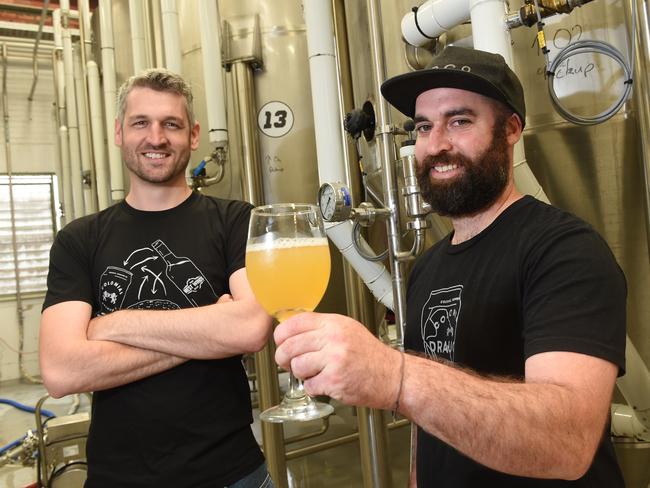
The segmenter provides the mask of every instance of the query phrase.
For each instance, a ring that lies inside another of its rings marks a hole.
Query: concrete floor
[[[363,487],[361,460],[358,440],[346,444],[288,461],[287,465],[289,488],[319,488],[323,487],[354,488]],[[406,486],[409,462],[408,458],[410,429],[407,425],[389,431],[388,446],[393,486]],[[8,405],[0,404],[0,448],[23,436],[29,429],[36,430],[34,414],[24,412]],[[353,433],[357,426],[355,409],[336,404],[336,413],[330,417],[330,424],[326,433],[316,438],[295,443],[288,445],[290,450]],[[42,386],[12,381],[0,383],[0,398],[13,400],[25,405],[34,406],[46,393]],[[25,488],[36,481],[36,467],[16,465],[6,465],[0,468],[0,488]],[[58,416],[69,414],[75,399],[73,395],[58,400],[48,399],[43,407],[51,411]],[[287,424],[285,428],[285,437],[294,436],[301,433],[317,431],[320,427],[320,421]],[[253,430],[257,439],[261,443],[259,420],[255,410]],[[90,411],[86,396],[81,396],[79,412]]]

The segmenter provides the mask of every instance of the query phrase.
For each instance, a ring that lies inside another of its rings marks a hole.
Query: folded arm
[[[221,300],[217,303],[200,307],[176,310],[155,311],[149,310],[122,310],[103,316],[91,319],[88,329],[88,339],[110,341],[126,345],[194,359],[210,359],[227,357],[239,354],[255,352],[263,348],[271,332],[271,319],[257,302],[249,285],[244,267],[231,274],[229,284],[233,300]]]
[[[154,351],[127,346],[113,342],[87,340],[86,331],[91,315],[91,306],[87,303],[79,301],[69,301],[52,305],[43,311],[40,332],[40,367],[46,389],[53,397],[58,398],[68,394],[103,390],[132,382],[169,369],[186,361],[188,359]]]

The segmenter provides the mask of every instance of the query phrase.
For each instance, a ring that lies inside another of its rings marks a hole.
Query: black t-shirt
[[[195,193],[174,209],[157,212],[139,211],[122,202],[96,214],[75,220],[59,232],[51,251],[48,290],[43,308],[65,301],[78,300],[91,304],[94,316],[122,309],[177,309],[211,304],[229,290],[229,276],[245,265],[245,245],[251,205],[243,202],[224,200]],[[89,468],[87,487],[210,487],[230,484],[251,472],[262,463],[263,458],[250,428],[252,421],[249,387],[240,356],[214,360],[191,360],[174,368],[126,385],[94,393],[87,453]]]
[[[452,361],[481,373],[523,378],[525,360],[535,354],[551,351],[571,351],[598,357],[616,364],[623,375],[625,364],[625,314],[626,286],[624,276],[605,241],[587,224],[574,216],[527,196],[511,205],[487,228],[475,237],[458,245],[451,245],[451,235],[437,243],[418,260],[409,278],[405,343],[407,349],[425,353],[428,357]],[[473,461],[418,427],[417,452],[418,487],[568,487],[611,488],[622,487],[623,483],[607,430],[604,434],[593,465],[584,477],[577,481],[545,480],[515,477],[496,472]]]

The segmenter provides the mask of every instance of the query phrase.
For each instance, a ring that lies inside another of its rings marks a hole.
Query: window
[[[51,174],[29,175],[12,175],[11,179],[7,174],[0,176],[0,296],[15,295],[19,290],[21,294],[46,291],[46,281],[49,264],[49,252],[56,230],[58,217],[54,209],[59,208],[56,187],[56,177]],[[18,268],[19,287],[16,282],[16,263]]]

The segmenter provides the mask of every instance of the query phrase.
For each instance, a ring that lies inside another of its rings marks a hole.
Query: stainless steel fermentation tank
[[[241,134],[248,130],[258,148],[257,167],[261,181],[258,198],[269,203],[284,201],[315,202],[319,184],[311,97],[305,23],[300,0],[218,0],[224,53],[230,54],[230,72],[203,74],[197,2],[177,2],[181,33],[182,71],[195,87],[197,117],[204,128],[208,127],[203,90],[210,77],[225,76],[230,140],[222,181],[202,190],[207,194],[240,199],[248,196],[244,185],[245,149]],[[512,30],[515,69],[525,86],[528,115],[524,139],[527,161],[552,202],[588,220],[608,241],[628,279],[628,333],[646,365],[650,362],[650,272],[646,207],[642,121],[648,118],[648,106],[637,96],[609,121],[587,128],[566,123],[553,109],[545,85],[543,60],[535,43],[536,33],[533,28],[522,27]],[[378,101],[373,77],[368,2],[357,0],[333,0],[342,96],[345,111]],[[573,40],[589,38],[608,41],[627,54],[626,41],[630,31],[630,11],[621,0],[597,0],[566,15],[546,19],[549,48],[557,51]],[[615,73],[610,61],[598,57],[595,62],[578,58],[563,66],[565,76],[557,84],[572,108],[590,113],[616,96],[615,89],[595,73]],[[400,31],[400,19],[413,8],[414,0],[380,0],[379,8],[386,75],[391,76],[425,65],[431,53],[405,46]],[[383,312],[367,295],[351,286],[350,272],[341,263],[340,254],[333,249],[334,273],[323,310],[343,312],[352,310],[376,325]],[[362,137],[350,149],[349,169],[357,179],[362,166],[371,191],[381,197],[381,166],[376,140]],[[376,432],[377,423],[371,425],[363,461],[369,466],[364,472],[364,486],[391,486],[383,431]],[[111,2],[114,20],[115,48],[118,83],[133,73],[127,0]],[[149,48],[151,65],[163,58],[161,54],[162,37],[156,19],[160,17],[158,2],[147,0],[147,24],[153,33]],[[285,461],[281,430],[266,432],[274,441],[264,447],[283,471]],[[440,43],[471,43],[471,27],[463,24],[440,37]],[[252,127],[241,127],[242,80],[251,84],[247,93]],[[450,227],[444,219],[430,216],[433,225],[427,236],[430,243],[440,238]],[[375,224],[367,238],[377,250],[385,247],[385,227]],[[213,150],[204,131],[192,163],[193,167]],[[405,118],[391,108],[392,124],[400,126]],[[359,202],[358,180],[353,189],[355,204]],[[511,12],[521,3],[510,1]]]

